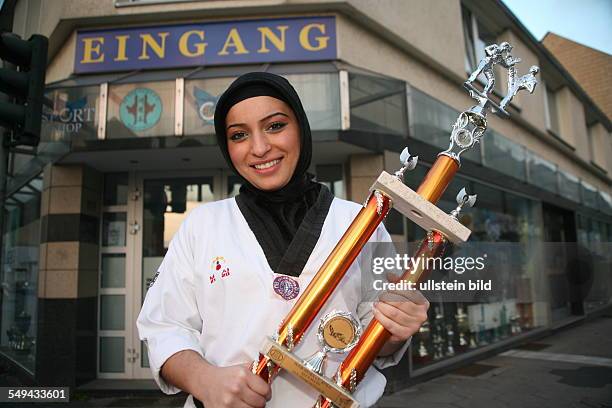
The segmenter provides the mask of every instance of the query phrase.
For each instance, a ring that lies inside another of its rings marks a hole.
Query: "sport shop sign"
[[[233,64],[300,61],[331,60],[336,58],[336,36],[335,17],[309,17],[303,18],[272,19],[194,24],[86,31],[78,31],[77,38],[74,72],[79,73],[86,73],[179,67]]]

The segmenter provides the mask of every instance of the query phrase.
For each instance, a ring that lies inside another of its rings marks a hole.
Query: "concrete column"
[[[351,155],[349,159],[349,177],[347,180],[347,198],[358,203],[363,203],[368,196],[370,187],[384,169],[383,156],[378,154],[359,154],[357,155]]]
[[[37,382],[42,385],[74,386],[96,377],[96,340],[99,231],[102,196],[102,179],[100,174],[83,165],[57,166],[48,165],[44,172],[44,181],[41,202],[41,231],[39,284],[38,288],[39,308],[36,372]]]

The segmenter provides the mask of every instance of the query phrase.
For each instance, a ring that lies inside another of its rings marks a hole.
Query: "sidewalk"
[[[564,330],[518,349],[514,349],[447,374],[419,384],[385,397],[377,404],[377,408],[417,407],[422,408],[494,408],[498,407],[545,408],[581,407],[588,408],[612,407],[612,315],[608,314],[583,323],[578,326]]]
[[[478,362],[433,379],[415,385],[381,399],[375,408],[495,408],[499,407],[542,408],[612,408],[612,312],[582,323],[521,347]],[[68,404],[48,404],[52,406],[71,408],[97,407],[136,408],[167,407],[178,408],[183,407],[185,395],[165,396],[159,392],[149,392],[133,396],[105,396],[99,392],[95,397],[82,392]],[[39,407],[42,405],[18,404],[17,407]],[[290,402],[286,406],[292,408]]]

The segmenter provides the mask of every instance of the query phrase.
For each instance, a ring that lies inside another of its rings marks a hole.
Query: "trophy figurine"
[[[328,408],[334,406],[342,408],[359,407],[358,403],[351,395],[391,335],[376,319],[372,319],[339,367],[335,376],[331,380],[318,373],[292,352],[293,348],[302,338],[365,244],[392,207],[428,232],[411,259],[440,257],[450,244],[460,244],[468,239],[471,231],[458,222],[459,211],[473,203],[469,198],[462,201],[452,215],[442,211],[436,205],[461,165],[461,154],[476,145],[485,132],[487,125],[486,115],[490,111],[507,118],[508,112],[504,109],[521,89],[533,92],[536,82],[537,67],[531,67],[529,75],[518,77],[515,65],[521,61],[511,55],[512,46],[503,43],[498,46],[489,46],[486,57],[481,61],[477,69],[464,84],[477,104],[460,114],[452,128],[449,147],[439,155],[415,192],[403,183],[404,173],[416,167],[417,157],[409,154],[407,147],[400,156],[401,168],[393,174],[383,171],[371,187],[371,192],[363,207],[281,324],[276,334],[267,340],[261,350],[259,359],[253,363],[252,371],[271,383],[281,368],[318,390],[321,395],[315,403],[315,407]],[[509,92],[499,105],[491,97],[495,77],[493,68],[496,64],[508,69]],[[431,271],[425,263],[411,263],[399,279],[417,285],[427,279]],[[472,83],[481,72],[488,78],[487,86],[480,92]]]

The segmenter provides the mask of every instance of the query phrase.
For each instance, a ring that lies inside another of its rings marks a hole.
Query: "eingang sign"
[[[74,73],[85,73],[208,65],[301,61],[328,60],[336,58],[336,30],[334,17],[308,17],[304,18],[269,19],[165,26],[142,27],[123,29],[81,31],[77,33]]]

